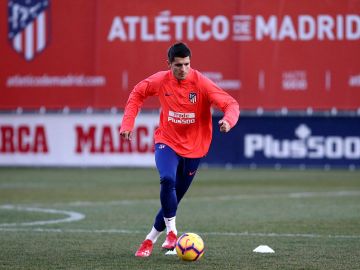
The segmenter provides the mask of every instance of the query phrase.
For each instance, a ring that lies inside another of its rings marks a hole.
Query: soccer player
[[[126,105],[120,131],[122,137],[130,140],[136,117],[145,99],[149,96],[158,96],[161,106],[159,125],[155,132],[155,160],[160,179],[160,199],[161,207],[155,219],[153,227],[134,255],[140,257],[150,257],[155,242],[166,228],[167,236],[162,248],[169,250],[174,249],[177,241],[176,216],[177,207],[190,185],[197,171],[201,158],[205,156],[208,151],[212,137],[212,128],[211,105],[218,108],[225,114],[218,124],[221,132],[228,132],[237,122],[239,115],[239,105],[232,97],[198,71],[190,67],[191,51],[184,43],[176,43],[168,49],[168,71],[160,71],[138,83],[131,92]]]

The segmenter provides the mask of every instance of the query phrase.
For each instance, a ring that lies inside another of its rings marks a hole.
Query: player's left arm
[[[229,131],[230,131],[231,127],[229,123],[225,119],[221,119],[220,121],[219,119],[218,125],[219,123],[220,132],[225,132],[225,133]]]
[[[223,90],[210,80],[204,77],[203,83],[207,90],[208,99],[210,103],[222,111],[224,114],[223,118],[218,122],[219,126],[221,132],[227,132],[236,125],[240,114],[239,105],[237,101],[233,97]]]

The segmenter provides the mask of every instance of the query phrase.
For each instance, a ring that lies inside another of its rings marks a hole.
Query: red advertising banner
[[[247,0],[230,1],[200,0],[191,1],[191,6],[157,0],[151,1],[99,0],[30,0],[5,0],[0,3],[1,16],[0,23],[0,109],[12,109],[16,108],[35,109],[42,107],[49,109],[58,109],[66,107],[73,109],[92,107],[97,109],[124,108],[130,91],[137,82],[158,71],[167,69],[166,58],[167,48],[176,41],[186,42],[193,51],[192,67],[202,72],[237,99],[242,109],[277,109],[285,107],[289,109],[305,109],[310,107],[314,109],[358,109],[360,105],[360,0],[313,1]],[[157,108],[157,99],[150,99],[144,104],[144,108]]]

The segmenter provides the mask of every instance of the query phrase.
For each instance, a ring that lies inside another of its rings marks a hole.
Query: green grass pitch
[[[199,169],[193,184],[178,209],[177,222],[178,232],[197,232],[204,240],[206,249],[203,258],[196,262],[182,262],[175,256],[165,256],[160,247],[164,239],[163,234],[155,245],[153,255],[148,258],[136,258],[134,254],[138,246],[150,229],[159,206],[159,181],[156,169],[88,169],[0,168],[0,269],[191,269],[285,269],[360,269],[360,172],[336,170],[327,171],[315,170],[304,171],[292,170]],[[258,245],[267,245],[275,250],[275,254],[262,254],[252,252]]]

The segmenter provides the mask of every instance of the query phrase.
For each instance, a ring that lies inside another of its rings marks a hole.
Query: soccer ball
[[[179,258],[186,261],[194,261],[198,260],[203,256],[204,252],[204,243],[201,237],[198,235],[194,233],[185,233],[179,237],[177,241],[176,247],[176,251]]]

